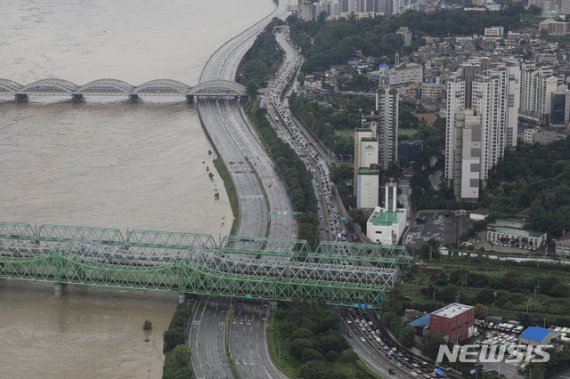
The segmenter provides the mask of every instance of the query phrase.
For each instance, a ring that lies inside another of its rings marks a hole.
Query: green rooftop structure
[[[391,225],[397,223],[404,215],[404,210],[394,211],[386,211],[382,209],[374,212],[371,218],[373,225]]]

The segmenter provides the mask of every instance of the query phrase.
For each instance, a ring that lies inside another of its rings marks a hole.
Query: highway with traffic
[[[218,154],[225,163],[236,188],[239,208],[239,224],[236,234],[243,236],[281,238],[297,238],[297,225],[292,214],[292,204],[285,184],[242,111],[236,100],[212,100],[200,98],[197,104],[202,124]],[[233,378],[224,346],[224,329],[217,326],[219,322],[225,322],[230,301],[210,298],[203,298],[194,316],[192,332],[190,338],[192,362],[197,362],[201,359],[219,363],[201,368],[198,363],[194,368],[197,378]],[[268,358],[266,334],[252,333],[238,323],[230,325],[229,345],[234,346],[231,357],[235,360],[239,376],[245,378],[285,378]],[[283,17],[287,14],[285,1],[280,1],[276,9],[265,18],[224,44],[210,57],[201,74],[200,82],[219,79],[234,80],[241,60],[254,42],[256,37],[274,17]],[[236,317],[250,313],[249,322],[261,329],[265,331],[267,320],[251,308],[259,305],[236,303],[235,313]],[[235,341],[252,348],[238,352]]]
[[[236,100],[207,100],[199,99],[198,104],[201,120],[216,150],[227,166],[236,188],[240,211],[239,235],[276,238],[296,238],[297,226],[292,215],[293,210],[287,188],[276,167],[267,154]],[[302,63],[302,56],[290,41],[286,27],[276,31],[276,39],[284,53],[284,61],[274,78],[269,84],[261,103],[267,108],[269,118],[279,137],[290,145],[304,162],[312,177],[312,182],[318,203],[319,231],[321,240],[343,239],[345,231],[341,219],[344,209],[341,205],[330,177],[329,163],[335,158],[291,112],[286,99]],[[229,330],[229,350],[240,377],[253,378],[286,378],[272,363],[269,356],[267,342],[267,307],[262,303],[237,302]],[[224,324],[231,304],[229,300],[201,298],[195,312],[190,340],[195,371],[198,378],[220,377],[232,377],[224,347]],[[220,79],[233,80],[241,60],[258,35],[274,16],[282,17],[286,14],[284,1],[280,3],[274,13],[230,41],[215,52],[203,70],[201,81]],[[387,376],[389,364],[372,346],[359,340],[350,344],[372,370],[380,375]]]
[[[335,157],[324,148],[295,116],[288,107],[287,99],[288,91],[302,63],[302,57],[291,41],[285,27],[276,32],[276,39],[285,54],[284,62],[268,89],[266,97],[270,116],[281,137],[289,143],[303,160],[313,176],[313,186],[319,202],[319,224],[322,240],[328,240],[337,238],[338,234],[343,232],[342,226],[337,219],[342,215],[343,207],[339,204],[338,197],[333,194],[328,163]],[[398,352],[397,348],[386,338],[385,348],[389,349],[390,355],[381,352],[382,345],[378,346],[379,342],[372,340],[373,333],[363,333],[345,309],[338,312],[341,319],[341,330],[354,350],[370,370],[383,377],[411,378],[420,374],[412,362],[395,360],[389,358],[392,354],[396,359]],[[409,372],[407,366],[401,367],[406,364],[410,365]]]
[[[264,99],[264,103],[267,107],[271,121],[279,137],[290,145],[301,159],[311,174],[313,187],[318,202],[319,232],[320,240],[331,240],[338,239],[340,234],[345,234],[340,219],[343,215],[335,193],[334,186],[330,178],[330,172],[328,163],[332,162],[334,158],[307,129],[291,112],[288,106],[287,97],[290,87],[301,65],[303,60],[301,55],[289,40],[288,30],[280,27],[275,34],[277,42],[284,53],[284,60],[275,77],[269,84]]]

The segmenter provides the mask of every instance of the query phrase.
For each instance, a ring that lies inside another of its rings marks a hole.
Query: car
[[[349,319],[346,320],[347,324],[352,324],[352,321]]]
[[[394,353],[395,351],[396,353],[397,349],[396,347],[392,347],[391,349]]]
[[[395,370],[390,368],[388,371],[390,375],[391,373],[391,375],[395,374]]]
[[[366,342],[366,339],[364,337],[360,337],[360,341],[362,342]]]

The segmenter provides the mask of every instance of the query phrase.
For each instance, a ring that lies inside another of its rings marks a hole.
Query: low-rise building
[[[538,27],[539,31],[545,31],[552,35],[563,35],[567,34],[568,30],[568,22],[557,21],[553,19],[547,19],[539,23]]]
[[[570,258],[570,234],[567,235],[556,240],[555,250],[555,254],[561,257],[566,258]]]
[[[487,241],[497,244],[507,244],[516,246],[517,247],[529,247],[533,249],[538,249],[545,243],[547,236],[546,232],[535,231],[525,229],[522,221],[514,219],[506,219],[502,220],[497,220],[493,223],[488,225],[486,236]]]
[[[531,129],[525,129],[523,136],[523,142],[529,144],[536,144],[534,143],[543,144],[548,144],[560,140],[567,138],[564,134],[550,130],[544,130],[540,128],[533,128]]]
[[[397,185],[394,183],[387,183],[385,190],[385,207],[376,207],[374,211],[368,220],[367,225],[367,236],[372,242],[387,245],[397,245],[402,236],[406,226],[407,213],[405,209],[397,209]]]
[[[523,332],[521,334],[519,338],[520,343],[533,346],[538,345],[546,345],[550,344],[552,340],[560,336],[561,333],[549,329],[538,327],[529,327]]]
[[[503,37],[504,35],[504,27],[499,26],[495,26],[493,27],[489,27],[484,29],[484,36],[487,37]]]
[[[391,86],[395,86],[412,83],[421,83],[423,79],[423,68],[420,64],[412,63],[402,63],[390,69],[389,74],[389,83]]]
[[[431,313],[429,319],[429,330],[442,336],[447,342],[451,342],[455,344],[461,343],[469,338],[473,335],[474,329],[475,309],[471,306],[457,303],[453,303]]]

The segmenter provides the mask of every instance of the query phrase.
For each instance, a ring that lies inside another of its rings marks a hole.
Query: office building
[[[551,96],[551,103],[550,122],[551,126],[556,127],[566,127],[570,120],[570,90],[568,90],[567,86],[563,85],[558,87],[556,91]]]

